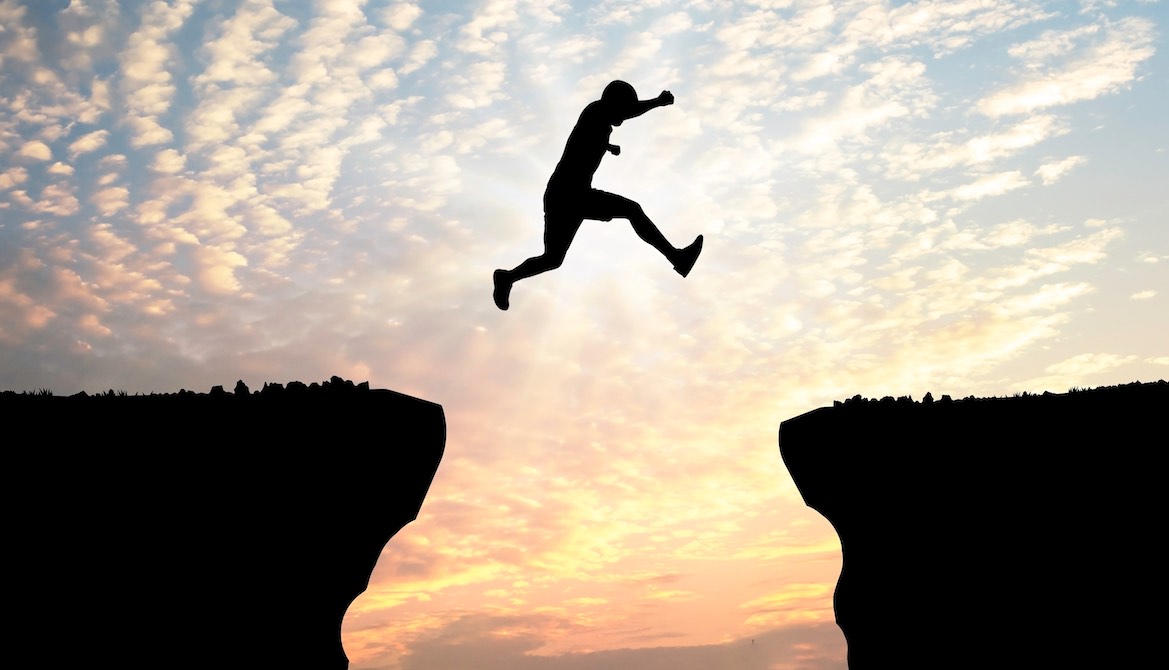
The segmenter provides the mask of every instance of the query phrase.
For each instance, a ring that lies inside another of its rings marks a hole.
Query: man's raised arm
[[[646,100],[641,100],[635,103],[624,118],[629,119],[639,116],[657,107],[670,105],[674,103],[674,97],[670,91],[662,91],[657,98]]]

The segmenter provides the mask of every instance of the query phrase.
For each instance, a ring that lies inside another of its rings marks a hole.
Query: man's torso
[[[582,112],[566,143],[562,156],[548,183],[548,190],[577,189],[587,189],[591,187],[591,180],[607,150],[612,128],[605,115],[599,100],[587,105]]]

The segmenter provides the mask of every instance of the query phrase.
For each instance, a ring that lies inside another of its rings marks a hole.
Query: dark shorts
[[[565,187],[564,182],[553,178],[549,183],[544,195],[545,222],[544,231],[545,254],[562,259],[584,219],[607,221],[617,218],[631,218],[640,206],[628,198],[593,188],[587,185],[571,184]]]
[[[637,206],[635,202],[624,197],[594,188],[581,189],[549,188],[544,193],[545,222],[549,224],[566,222],[579,224],[584,219],[607,221],[617,218],[628,218]]]

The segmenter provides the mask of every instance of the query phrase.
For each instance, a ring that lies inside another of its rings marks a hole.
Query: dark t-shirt
[[[563,154],[549,181],[548,189],[557,191],[566,190],[586,190],[590,188],[592,178],[607,150],[612,128],[602,106],[601,101],[593,101],[583,110],[567,141]]]

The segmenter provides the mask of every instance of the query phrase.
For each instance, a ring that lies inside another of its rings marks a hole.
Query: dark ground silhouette
[[[335,379],[323,384],[266,385],[261,392],[227,392],[59,397],[0,393],[0,410],[33,430],[12,433],[6,452],[6,638],[11,652],[37,667],[200,668],[347,668],[339,631],[346,608],[363,590],[388,538],[417,516],[446,443],[443,409],[432,403]],[[780,453],[806,502],[830,520],[841,538],[844,563],[834,598],[837,621],[847,640],[850,670],[940,668],[1142,667],[1158,653],[1165,589],[1157,533],[1164,523],[1162,452],[1168,441],[1169,383],[1162,381],[1058,394],[1004,398],[850,400],[785,421],[780,428]]]
[[[683,277],[688,275],[701,251],[703,240],[701,234],[686,248],[675,248],[649,218],[638,203],[622,196],[592,188],[592,178],[606,152],[620,156],[620,147],[609,143],[612,128],[655,108],[673,104],[674,96],[665,90],[655,99],[638,100],[634,88],[624,81],[616,80],[607,85],[600,99],[589,104],[582,112],[566,143],[565,149],[547,185],[544,195],[544,253],[530,258],[511,270],[497,269],[493,276],[493,298],[499,309],[508,310],[512,287],[518,281],[559,267],[584,219],[609,221],[615,218],[628,219],[637,235],[661,253]]]
[[[335,377],[324,384],[269,385],[253,395],[240,383],[235,394],[222,391],[134,396],[114,394],[65,397],[0,393],[0,411],[31,429],[16,437],[11,423],[5,451],[5,563],[7,572],[5,637],[10,659],[39,668],[106,667],[124,669],[189,668],[342,670],[349,666],[340,641],[341,622],[349,605],[364,589],[387,540],[417,516],[445,448],[445,416],[439,405],[386,390],[370,390]]]
[[[856,398],[785,421],[780,428],[781,455],[806,503],[831,521],[842,541],[843,567],[835,594],[836,619],[847,640],[850,670],[968,668],[1140,668],[1159,656],[1165,592],[1164,563],[1157,545],[1164,518],[1164,473],[1159,459],[1168,441],[1169,384],[1162,381],[1056,394],[916,403],[907,398],[874,400]]]

